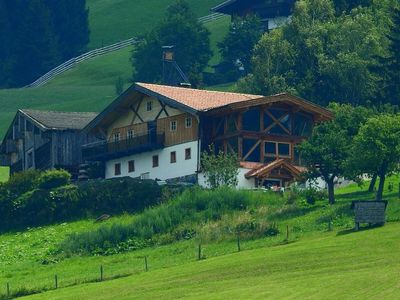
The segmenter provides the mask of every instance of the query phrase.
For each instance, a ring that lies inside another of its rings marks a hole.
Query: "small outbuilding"
[[[5,166],[9,166],[11,174],[29,169],[39,169],[43,170],[55,168],[63,168],[69,171],[74,175],[77,174],[79,165],[82,163],[81,146],[94,141],[81,131],[86,125],[96,117],[97,113],[89,112],[67,112],[45,111],[25,109],[20,109],[16,114],[0,146],[0,165]]]

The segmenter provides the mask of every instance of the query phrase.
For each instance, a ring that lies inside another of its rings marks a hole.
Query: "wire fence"
[[[25,88],[30,88],[39,87],[45,84],[53,79],[57,76],[71,69],[81,62],[100,56],[122,49],[129,46],[135,45],[139,41],[135,37],[107,46],[92,50],[77,57],[71,59],[67,61],[53,69],[48,72],[29,85],[25,86]],[[218,13],[214,13],[209,15],[201,17],[197,20],[203,24],[214,21],[220,19],[226,15]]]

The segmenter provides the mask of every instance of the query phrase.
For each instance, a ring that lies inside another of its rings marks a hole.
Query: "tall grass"
[[[164,234],[170,234],[176,239],[183,238],[191,232],[191,224],[204,224],[222,219],[222,217],[237,212],[248,210],[252,207],[256,207],[268,199],[272,200],[275,196],[263,193],[254,193],[247,191],[238,191],[227,187],[223,187],[213,190],[204,190],[198,187],[187,190],[169,202],[154,208],[148,209],[138,216],[131,222],[127,224],[121,224],[105,225],[93,231],[70,235],[60,246],[61,251],[68,256],[72,254],[108,254],[107,250],[114,249],[127,250],[135,249],[151,245],[155,242],[154,237]],[[111,253],[115,253],[115,250],[111,250]]]

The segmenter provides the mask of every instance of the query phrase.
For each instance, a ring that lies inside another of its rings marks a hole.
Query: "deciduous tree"
[[[171,5],[168,9],[164,20],[144,36],[142,40],[135,49],[132,55],[132,64],[134,69],[133,78],[135,81],[156,82],[160,82],[162,78],[162,65],[161,61],[162,55],[162,46],[171,45],[175,46],[175,59],[181,68],[189,78],[192,84],[196,86],[201,82],[201,74],[212,55],[210,48],[209,32],[198,20],[185,0],[178,0],[175,4]]]
[[[352,165],[360,176],[365,173],[374,174],[378,174],[380,180],[378,189],[376,195],[376,200],[382,200],[384,184],[387,175],[395,171],[399,170],[400,158],[400,115],[395,115],[384,114],[371,118],[361,127],[359,132],[355,138],[350,159]]]

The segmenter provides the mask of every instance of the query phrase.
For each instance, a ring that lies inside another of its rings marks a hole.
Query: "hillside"
[[[0,112],[0,138],[2,138],[16,112],[20,108],[32,108],[46,110],[77,111],[100,111],[116,97],[115,90],[115,83],[118,77],[122,77],[126,82],[125,87],[128,87],[132,72],[130,58],[133,47],[129,47],[112,53],[83,62],[73,69],[61,75],[42,87],[26,89],[16,89],[0,90],[0,104],[2,108]],[[224,37],[227,32],[229,24],[229,18],[227,17],[205,24],[211,32],[211,44],[215,55],[210,62],[210,65],[218,62],[219,56],[216,45]],[[110,8],[111,3],[117,5],[113,2],[92,0],[92,7],[102,4],[103,9]],[[196,1],[191,1],[196,12],[200,15],[205,11],[206,5],[198,5]],[[120,1],[131,6],[138,3],[135,1]],[[207,10],[217,1],[207,1],[208,5]],[[165,6],[166,4],[174,1],[164,1]],[[108,26],[112,29],[112,23]]]
[[[302,240],[296,243],[269,248],[262,248],[186,264],[179,266],[142,273],[134,276],[102,283],[87,284],[29,297],[27,299],[168,299],[184,298],[189,299],[328,299],[369,299],[400,298],[400,291],[397,277],[392,275],[397,274],[400,264],[397,254],[400,249],[400,242],[397,238],[400,224],[396,223],[382,228],[347,234],[341,234],[336,232]]]
[[[87,0],[87,5],[89,9],[89,20],[91,33],[91,37],[89,47],[91,49],[97,48],[130,38],[134,36],[142,34],[152,27],[162,18],[167,7],[176,1],[174,0],[120,0],[116,1],[102,0]],[[210,14],[210,9],[220,3],[222,0],[187,0],[192,9],[198,17],[204,16]]]
[[[0,270],[0,286],[5,287],[9,283],[13,294],[23,295],[41,292],[54,288],[54,275],[58,275],[60,291],[48,293],[48,299],[81,293],[86,300],[86,291],[101,299],[98,293],[102,293],[104,298],[110,298],[120,290],[131,292],[133,287],[139,298],[157,297],[166,290],[162,279],[172,287],[170,296],[184,293],[191,297],[202,296],[215,290],[219,292],[218,297],[224,298],[235,292],[245,297],[249,291],[239,282],[251,282],[250,288],[261,298],[272,294],[263,294],[262,284],[269,289],[264,289],[282,297],[288,297],[290,292],[297,293],[298,297],[310,294],[317,298],[318,293],[331,293],[336,283],[344,287],[336,296],[346,296],[351,286],[355,288],[352,295],[361,297],[363,290],[372,297],[385,289],[389,292],[392,280],[383,285],[382,278],[394,278],[393,271],[399,262],[395,257],[400,244],[394,237],[400,228],[400,208],[397,192],[385,188],[385,199],[389,200],[387,219],[389,223],[383,228],[370,229],[357,233],[350,232],[353,225],[350,208],[351,200],[368,200],[374,196],[366,191],[367,186],[360,187],[354,185],[338,190],[338,204],[329,207],[325,201],[319,201],[313,206],[304,205],[298,198],[295,204],[287,204],[285,198],[264,200],[257,209],[236,216],[242,221],[252,215],[256,218],[261,217],[269,222],[276,222],[281,232],[277,236],[249,239],[242,239],[241,244],[242,252],[237,254],[236,238],[224,238],[202,241],[202,252],[206,260],[197,263],[199,239],[192,238],[147,248],[105,256],[74,256],[60,259],[56,254],[60,244],[70,233],[92,231],[102,226],[91,219],[29,229],[25,231],[0,235],[0,256],[3,266]],[[127,224],[138,216],[127,215],[113,218],[106,224]],[[211,222],[201,226],[219,234],[219,227],[231,219],[223,217],[219,224]],[[129,276],[124,279],[114,280],[100,284],[81,285],[98,281],[100,265],[104,266],[104,278],[108,280]],[[373,275],[381,284],[370,290],[367,278]],[[144,256],[148,257],[149,274],[144,274]],[[393,182],[396,187],[399,182],[399,177],[391,177],[387,183]],[[290,229],[289,242],[286,246],[286,224]],[[334,232],[328,232],[328,220],[332,220]],[[4,290],[0,289],[0,299],[4,299]],[[196,224],[187,224],[185,228],[191,228]],[[318,280],[321,275],[325,280]],[[40,294],[42,300],[45,294]],[[156,279],[149,282],[149,278]]]

